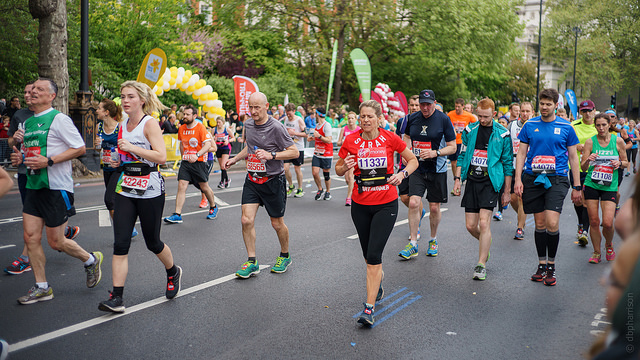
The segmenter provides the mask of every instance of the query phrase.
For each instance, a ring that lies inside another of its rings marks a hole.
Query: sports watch
[[[274,161],[276,158],[276,152],[274,151],[271,152],[272,158]]]
[[[47,165],[50,167],[55,164],[54,163],[54,162],[51,157],[46,158],[48,159]]]

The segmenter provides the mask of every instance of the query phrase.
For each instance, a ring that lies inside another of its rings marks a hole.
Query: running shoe
[[[258,265],[257,261],[254,263],[248,261],[244,263],[243,262],[241,269],[236,272],[235,274],[236,276],[241,278],[246,279],[250,277],[259,273],[260,271],[259,265]]]
[[[382,285],[384,278],[384,271],[382,271],[382,275],[380,284],[378,293],[376,297],[376,302],[380,301],[384,296],[384,290]]]
[[[537,282],[542,282],[546,275],[546,264],[539,264],[537,269],[536,273],[531,276],[531,280]]]
[[[31,304],[41,301],[45,301],[50,300],[54,297],[52,289],[49,285],[47,289],[41,289],[35,284],[29,291],[27,295],[19,298],[17,300],[19,303],[24,305]]]
[[[67,226],[65,229],[65,235],[64,233],[65,238],[72,239],[72,240],[76,238],[80,231],[80,228],[77,226]]]
[[[92,288],[96,286],[100,282],[101,278],[101,265],[103,261],[103,255],[100,251],[90,253],[94,256],[95,262],[91,265],[85,266],[85,270],[87,277],[86,284],[88,288]]]
[[[547,265],[546,273],[544,279],[544,285],[549,286],[555,286],[557,282],[555,270],[555,265],[551,266]]]
[[[588,243],[588,231],[584,230],[579,234],[578,241],[578,245],[582,247],[585,247]]]
[[[374,315],[374,311],[373,306],[364,303],[365,308],[358,318],[357,322],[364,325],[365,326],[371,327],[374,323],[375,322]]]
[[[486,268],[480,264],[478,264],[474,269],[473,279],[476,280],[485,280],[486,278]]]
[[[400,250],[399,256],[405,259],[405,260],[409,260],[411,257],[415,257],[418,256],[418,245],[413,246],[410,241],[401,252]]]
[[[293,195],[294,193],[295,187],[294,185],[290,185],[286,193],[287,197],[289,197]]]
[[[625,178],[626,177],[630,176],[630,172],[626,172],[625,174]]]
[[[298,188],[295,193],[293,197],[300,198],[304,196],[304,191],[300,188]]]
[[[330,192],[325,192],[324,196],[324,200],[329,200],[331,199],[331,195]]]
[[[418,228],[416,240],[420,240],[421,237],[420,232],[420,228]],[[411,241],[411,237],[409,234],[408,240]]]
[[[322,190],[318,190],[315,196],[315,200],[317,201],[322,200],[322,196],[324,191]]]
[[[132,232],[131,238],[132,238],[136,237],[139,233],[138,232],[135,228],[135,226]]]
[[[523,240],[524,238],[524,230],[521,228],[517,228],[516,233],[515,231],[514,239],[517,240]]]
[[[181,288],[181,282],[182,270],[180,266],[176,266],[177,270],[176,274],[172,276],[167,276],[167,280],[166,297],[168,299],[174,299],[179,292]]]
[[[217,186],[219,190],[220,189],[221,189],[225,187],[225,185],[224,181],[221,180]]]
[[[287,257],[287,258],[279,256],[278,255],[275,265],[271,268],[271,272],[276,273],[285,273],[292,262],[291,256]]]
[[[438,245],[437,240],[433,239],[429,241],[429,248],[427,251],[426,255],[434,257],[438,255]]]
[[[614,247],[606,247],[606,259],[607,261],[611,261],[615,260],[616,254],[613,248]]]
[[[199,205],[200,208],[207,208],[209,206],[208,201],[206,198],[204,199],[202,199],[200,204]]]
[[[588,262],[593,264],[597,264],[601,262],[601,254],[599,253],[594,252],[589,259]]]
[[[4,272],[14,275],[23,274],[21,273],[27,272],[32,270],[31,266],[29,262],[25,262],[22,258],[18,257],[17,257],[15,261],[12,262],[9,266],[4,269]]]
[[[352,200],[351,198],[347,198],[345,201],[345,206],[351,206]]]
[[[109,293],[109,299],[99,303],[98,309],[102,311],[120,313],[124,313],[125,309],[123,302],[122,297],[118,296],[114,296],[110,290]]]
[[[229,179],[225,181],[225,188],[228,188],[231,182],[231,180]]]
[[[214,208],[210,208],[208,215],[207,214],[206,219],[215,219],[217,216],[218,212],[218,208],[216,205]]]
[[[578,229],[576,235],[576,239],[579,239],[583,231],[583,225],[578,225]]]
[[[502,211],[498,210],[498,212],[497,210],[493,216],[494,219],[498,221],[502,221],[503,220],[503,216]]]
[[[174,213],[173,215],[164,218],[164,222],[174,224],[179,224],[183,222],[181,215]]]

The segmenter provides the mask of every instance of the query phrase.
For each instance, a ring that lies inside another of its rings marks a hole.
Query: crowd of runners
[[[634,123],[620,123],[614,111],[597,112],[591,99],[579,103],[580,118],[572,122],[558,114],[559,92],[546,88],[538,94],[539,116],[530,102],[511,104],[507,115],[499,116],[494,101],[485,97],[474,106],[458,98],[449,114],[443,112],[434,92],[426,89],[408,99],[409,114],[391,122],[384,118],[379,102],[365,100],[355,112],[344,112],[341,121],[321,107],[313,108],[305,118],[306,111],[292,104],[273,108],[264,94],[255,92],[249,99],[249,114],[236,115],[230,123],[219,116],[214,123],[198,121],[196,108],[190,104],[180,109],[177,131],[181,156],[174,214],[163,218],[165,198],[165,180],[158,169],[167,159],[162,133],[173,124],[159,126],[153,114],[167,109],[147,85],[129,80],[120,87],[121,106],[106,98],[98,105],[97,114],[100,121],[97,130],[104,181],[104,202],[113,220],[112,288],[109,298],[97,304],[101,311],[125,312],[124,289],[128,271],[128,255],[131,239],[139,234],[134,225],[138,219],[147,248],[157,256],[166,271],[166,297],[171,300],[180,292],[183,270],[175,261],[170,247],[161,240],[161,223],[180,224],[188,185],[193,184],[202,192],[201,206],[210,208],[205,219],[215,220],[219,212],[209,178],[216,157],[221,173],[218,189],[229,187],[228,168],[243,161],[247,173],[242,187],[241,226],[247,257],[234,275],[244,280],[261,272],[256,253],[255,220],[261,206],[266,210],[281,247],[270,272],[283,273],[293,264],[289,248],[289,230],[284,220],[287,198],[304,197],[302,166],[305,161],[305,146],[314,147],[311,163],[316,201],[331,201],[331,172],[344,177],[349,189],[343,205],[350,207],[352,221],[357,231],[366,268],[366,301],[357,322],[371,327],[375,321],[375,304],[384,297],[382,255],[399,213],[398,196],[407,209],[409,240],[397,255],[408,261],[419,255],[419,248],[430,258],[439,255],[438,229],[442,217],[441,206],[449,201],[449,196],[460,197],[468,233],[478,241],[478,262],[469,268],[472,280],[487,280],[492,239],[491,222],[501,220],[510,203],[517,219],[514,240],[523,240],[527,231],[533,235],[538,261],[532,264],[531,280],[549,286],[557,285],[556,258],[560,239],[559,220],[566,194],[570,194],[578,220],[577,243],[586,247],[590,240],[594,251],[586,261],[595,264],[601,262],[603,236],[606,261],[616,259],[613,241],[614,221],[620,200],[619,187],[625,176],[635,173],[638,132]],[[86,286],[92,288],[102,280],[103,253],[86,251],[73,239],[81,229],[67,224],[75,212],[71,160],[85,153],[85,144],[70,118],[51,107],[58,88],[52,80],[41,78],[25,87],[26,108],[16,112],[10,122],[11,161],[18,169],[18,182],[23,204],[24,252],[4,271],[12,275],[32,271],[36,282],[18,302],[23,305],[53,299],[53,290],[45,276],[45,255],[41,244],[43,228],[50,247],[82,261],[87,277]],[[429,235],[420,247],[422,219],[428,216]],[[527,214],[533,214],[534,229],[525,229]],[[453,188],[448,192],[448,167],[452,175]],[[232,143],[241,143],[241,149],[233,156]],[[337,140],[332,136],[335,125],[341,127]],[[335,157],[334,142],[339,149]]]

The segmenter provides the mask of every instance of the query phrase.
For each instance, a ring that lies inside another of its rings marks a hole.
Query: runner
[[[354,171],[356,183],[351,210],[352,221],[356,227],[367,269],[366,283],[367,295],[364,310],[356,322],[371,327],[374,323],[375,303],[384,296],[382,281],[384,276],[382,268],[382,254],[397,217],[398,207],[396,186],[400,184],[403,178],[407,178],[418,166],[416,158],[401,139],[392,132],[378,128],[378,121],[383,118],[381,105],[374,100],[367,100],[360,105],[360,122],[362,129],[346,137],[339,153],[339,158],[334,169],[339,176],[343,176],[349,171]],[[394,152],[399,152],[407,163],[405,169],[393,175]]]
[[[208,151],[206,159],[207,169],[207,179],[209,179],[213,166],[215,162],[214,158],[217,150],[217,146],[211,146]],[[197,189],[201,191],[201,201],[199,205],[200,208],[207,208],[209,205],[209,203],[205,193],[202,190],[197,182],[190,182],[190,184],[193,184]],[[216,127],[216,126],[209,126],[213,123],[211,119],[203,121],[203,123],[208,133],[212,134],[212,138],[214,138],[213,133]],[[217,122],[218,121],[225,121],[221,116],[217,115],[213,120],[217,126]],[[227,129],[231,129],[230,128],[227,124]],[[233,134],[233,131],[230,132]]]
[[[498,203],[498,198],[502,195],[502,203],[509,204],[511,181],[513,173],[513,152],[508,130],[492,120],[495,113],[495,104],[491,99],[486,98],[479,101],[476,110],[479,124],[474,123],[466,126],[462,134],[462,144],[464,149],[460,155],[458,174],[461,174],[462,181],[467,181],[461,204],[465,209],[465,221],[468,232],[479,241],[479,255],[477,264],[474,269],[473,280],[486,280],[486,263],[489,259],[492,236],[490,227],[493,209]],[[460,190],[461,182],[456,181],[454,188]]]
[[[289,102],[285,107],[286,118],[284,120],[284,124],[295,145],[299,152],[299,156],[296,158],[284,161],[284,166],[285,176],[289,185],[287,196],[293,195],[298,198],[304,196],[304,193],[302,187],[303,176],[301,167],[304,162],[304,141],[306,137],[305,126],[304,120],[295,114],[296,106]],[[298,187],[296,191],[295,188],[290,170],[290,165],[293,164],[297,179]]]
[[[330,188],[331,182],[330,175],[331,163],[333,158],[332,129],[331,125],[325,120],[324,108],[319,108],[316,110],[317,116],[317,123],[314,133],[308,137],[308,141],[314,141],[315,144],[314,155],[312,159],[312,172],[314,180],[318,190],[315,196],[315,200],[331,200]],[[326,193],[322,187],[322,181],[319,174],[321,168],[324,175],[324,181],[326,188]]]
[[[128,272],[128,255],[131,243],[131,232],[138,217],[147,248],[156,255],[163,265],[167,273],[166,298],[172,299],[180,292],[182,273],[182,269],[174,264],[173,256],[169,247],[160,240],[161,218],[165,201],[164,180],[158,170],[158,165],[166,162],[166,150],[160,129],[155,118],[149,116],[153,111],[162,111],[165,107],[147,85],[136,81],[126,81],[121,86],[122,107],[129,117],[121,124],[118,141],[119,160],[111,162],[111,167],[122,166],[123,171],[117,185],[114,212],[114,248],[112,264],[113,287],[109,299],[101,302],[97,308],[102,311],[124,312],[123,292]],[[193,116],[193,107],[188,110]]]
[[[535,117],[524,124],[518,136],[520,143],[516,159],[515,190],[516,195],[521,196],[525,214],[533,213],[535,221],[535,240],[539,263],[536,273],[530,277],[532,281],[543,282],[548,286],[556,285],[555,259],[559,242],[559,219],[565,197],[570,185],[567,175],[570,163],[574,178],[571,200],[576,204],[582,200],[582,187],[579,182],[579,161],[576,150],[579,141],[573,128],[567,120],[556,118],[555,112],[560,94],[554,89],[543,89],[539,95],[540,117]]]
[[[509,131],[511,138],[515,165],[515,156],[517,155],[520,143],[518,136],[525,123],[530,119],[533,114],[533,105],[529,102],[523,102],[520,107],[520,118],[518,121],[514,121],[509,124],[507,128]],[[517,228],[514,237],[515,240],[524,240],[524,232],[526,224],[526,218],[527,216],[524,212],[521,197],[515,194],[515,174],[512,179],[510,204],[517,215]]]
[[[580,156],[586,141],[596,135],[597,131],[594,125],[594,118],[596,113],[595,104],[590,100],[585,100],[579,104],[579,111],[581,118],[571,123],[580,142],[577,146],[578,156]],[[578,241],[578,245],[583,247],[588,244],[589,228],[590,224],[588,211],[582,200],[580,203],[574,204],[574,208],[577,216],[578,226],[576,237]],[[580,170],[580,183],[584,187],[587,172]],[[573,172],[569,172],[570,183],[574,183],[572,176]]]
[[[615,253],[612,242],[614,233],[613,223],[615,214],[616,194],[618,190],[618,168],[626,168],[627,162],[625,144],[621,137],[614,136],[609,132],[610,120],[607,114],[599,114],[594,117],[597,134],[585,142],[582,152],[581,168],[586,171],[584,197],[591,225],[591,238],[594,251],[588,262],[595,264],[601,262],[601,239],[603,234],[605,238],[606,260],[612,262],[615,258]],[[602,236],[600,230],[599,205],[602,211]]]
[[[427,192],[427,199],[429,203],[431,238],[429,242],[429,248],[426,252],[427,256],[438,256],[437,230],[441,219],[440,205],[448,201],[447,180],[447,164],[445,156],[453,154],[456,150],[455,133],[450,119],[443,113],[435,110],[435,96],[433,90],[422,90],[419,96],[420,112],[413,113],[408,118],[404,137],[405,143],[410,142],[413,148],[413,153],[419,158],[419,166],[417,170],[409,179],[409,192],[410,200],[408,216],[411,240],[398,255],[405,259],[409,259],[418,255],[417,233],[419,229],[421,197]]]
[[[174,224],[183,222],[181,212],[185,201],[187,188],[190,182],[197,183],[200,190],[206,195],[210,207],[206,219],[213,219],[217,218],[218,208],[215,203],[213,191],[208,184],[208,166],[206,162],[206,155],[212,146],[211,135],[206,129],[202,123],[195,121],[197,110],[193,105],[189,104],[184,110],[183,125],[179,126],[178,137],[182,159],[178,175],[178,189],[176,199],[175,212],[170,216],[164,218],[164,222]]]
[[[18,299],[19,304],[29,304],[53,299],[53,291],[46,280],[45,267],[46,258],[41,244],[43,228],[46,232],[47,240],[52,249],[63,252],[82,261],[87,275],[86,286],[92,289],[100,282],[103,256],[101,252],[88,253],[73,240],[65,238],[64,233],[69,217],[75,215],[75,209],[73,205],[73,184],[71,160],[85,153],[85,145],[71,118],[52,108],[52,103],[57,95],[58,87],[54,81],[41,77],[33,85],[31,92],[31,105],[34,115],[25,121],[23,153],[14,146],[11,158],[14,167],[24,163],[27,168],[27,180],[23,214],[24,237],[36,283],[29,291],[27,295]]]
[[[451,169],[453,178],[455,183],[460,183],[460,172],[458,172],[457,161],[461,151],[462,141],[462,133],[469,124],[477,121],[477,119],[470,113],[464,110],[465,101],[461,98],[455,99],[455,110],[451,111],[447,114],[451,120],[453,126],[456,133],[456,152],[448,157],[451,163]],[[460,196],[460,187],[455,186],[451,193],[453,196]]]
[[[628,126],[629,130],[627,131],[630,139],[632,143],[632,147],[627,150],[627,157],[629,164],[626,175],[624,176],[629,176],[632,168],[635,175],[636,171],[636,159],[638,150],[638,146],[637,142],[640,135],[636,127],[636,123],[634,120],[630,120]]]
[[[215,153],[219,164],[225,164],[229,157],[231,150],[231,145],[230,143],[235,141],[235,137],[233,135],[225,125],[224,119],[220,116],[216,116],[216,126],[213,130],[213,135],[217,149]],[[221,180],[217,187],[221,189],[228,187],[231,181],[228,176],[227,170],[221,166]]]
[[[360,126],[358,126],[357,121],[357,116],[355,112],[352,111],[348,113],[346,126],[342,127],[337,143],[338,146],[342,146],[344,141],[347,136],[360,130]],[[351,206],[352,202],[352,194],[354,186],[354,179],[353,170],[349,169],[344,175],[348,188],[347,195],[345,202],[345,206]]]
[[[247,166],[248,173],[243,186],[242,199],[242,215],[241,220],[243,237],[248,256],[248,259],[236,273],[235,276],[246,279],[261,272],[256,256],[256,240],[255,219],[259,206],[264,206],[271,220],[271,224],[277,234],[281,251],[270,271],[276,273],[284,273],[288,268],[292,260],[289,253],[289,231],[284,221],[284,217],[286,202],[286,180],[284,174],[283,160],[299,157],[299,152],[283,124],[267,114],[268,104],[267,97],[263,93],[257,92],[251,95],[249,99],[249,109],[252,116],[245,121],[245,139],[246,145],[239,154],[228,160],[223,167],[227,169],[239,161],[248,157]]]

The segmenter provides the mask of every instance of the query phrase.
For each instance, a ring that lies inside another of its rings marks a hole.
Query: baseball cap
[[[582,102],[581,102],[579,106],[579,111],[586,110],[591,110],[595,109],[595,104],[590,100],[586,100]]]
[[[427,103],[431,104],[435,102],[435,95],[433,91],[431,90],[422,90],[419,95],[419,103]]]

